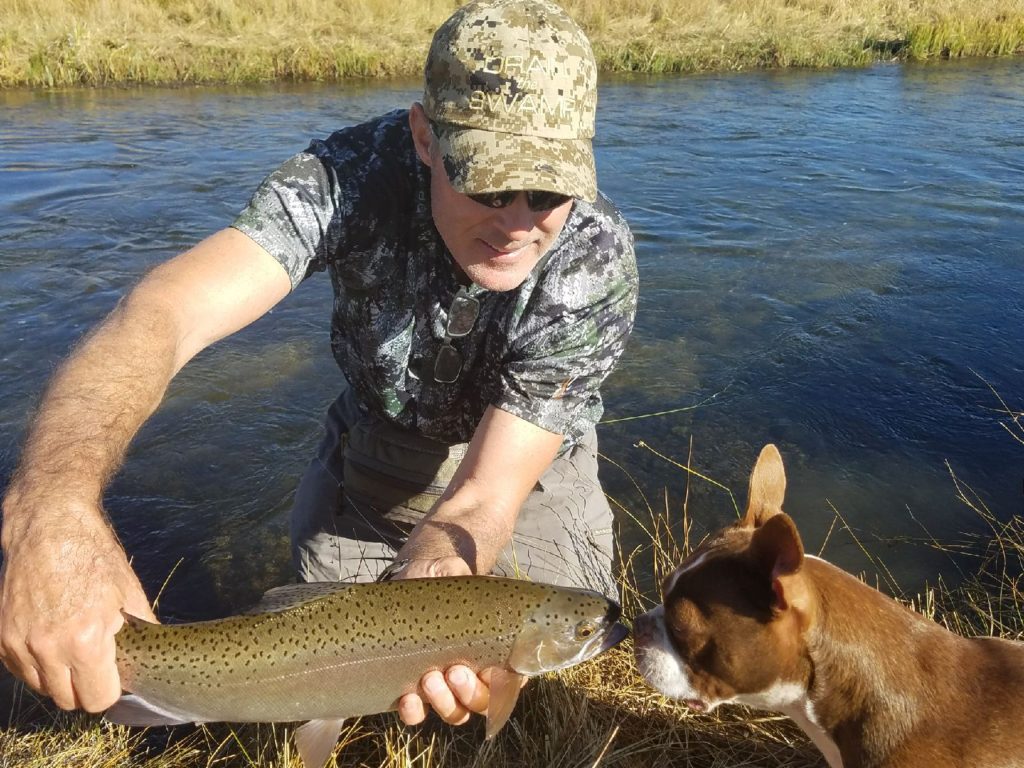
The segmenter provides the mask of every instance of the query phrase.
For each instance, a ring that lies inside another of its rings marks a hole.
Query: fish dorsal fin
[[[347,588],[352,585],[338,582],[311,582],[305,583],[285,585],[273,588],[265,592],[260,601],[245,613],[251,614],[271,613],[283,611],[332,594]]]
[[[344,719],[329,719],[327,720],[312,720],[297,728],[294,733],[294,740],[302,763],[305,768],[324,768],[336,745],[344,722]]]
[[[504,726],[513,711],[526,677],[515,672],[496,667],[491,669],[490,684],[490,695],[486,718],[486,738],[490,739]]]

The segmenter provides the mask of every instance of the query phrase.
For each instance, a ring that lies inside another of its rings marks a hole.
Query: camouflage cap
[[[456,191],[468,194],[525,189],[555,191],[593,202],[597,189],[592,143],[597,97],[597,68],[589,42],[580,27],[558,6],[546,0],[474,0],[456,11],[435,33],[425,66],[424,111],[434,124],[449,178]]]

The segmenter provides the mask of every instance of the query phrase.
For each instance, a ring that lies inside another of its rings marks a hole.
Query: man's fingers
[[[457,699],[445,678],[439,671],[432,671],[423,676],[421,684],[426,701],[444,721],[450,724],[457,725],[465,723],[469,717],[469,712]]]
[[[398,714],[406,725],[416,725],[423,722],[430,707],[446,722],[453,725],[460,725],[468,721],[471,713],[485,714],[489,704],[489,686],[470,669],[462,665],[454,665],[443,675],[438,671],[427,672],[420,681],[421,695],[409,694],[401,698],[398,705]]]
[[[76,702],[76,707],[93,713],[105,710],[119,698],[121,693],[120,679],[116,665],[116,649],[114,634],[124,621],[119,612],[108,616],[106,621],[96,620],[69,628],[53,658],[65,660],[68,670],[69,680]]]
[[[38,670],[42,692],[50,697],[59,708],[66,710],[73,710],[77,708],[77,700],[71,682],[71,670],[66,666],[55,664],[46,664]]]
[[[52,699],[57,706],[66,710],[80,709],[94,713],[103,711],[113,704],[121,695],[120,680],[114,664],[92,666],[86,665],[74,669],[62,664],[37,661],[38,667],[32,664],[21,666],[11,672],[33,690]]]
[[[489,702],[489,688],[470,668],[460,665],[452,666],[445,675],[450,688],[464,708],[472,712],[482,714],[486,712]]]
[[[71,670],[71,682],[77,703],[77,707],[91,713],[103,712],[115,703],[121,697],[121,687],[116,667],[105,667],[100,668],[88,667]]]
[[[421,697],[416,694],[407,694],[399,700],[397,711],[400,717],[405,724],[409,726],[417,725],[423,722],[426,716],[428,710]]]
[[[458,556],[447,556],[433,559],[417,559],[409,560],[393,577],[399,579],[414,578],[445,577],[471,575],[472,571],[464,559]]]
[[[435,576],[463,576],[472,574],[471,568],[463,558],[454,556],[437,559],[434,563],[433,570]]]
[[[122,694],[116,662],[116,648],[113,628],[122,622],[121,614],[109,616],[109,622],[99,621],[76,623],[70,621],[58,628],[47,626],[25,629],[13,622],[3,629],[5,635],[0,644],[0,656],[8,670],[32,689],[51,698],[57,706],[65,710],[82,709],[91,712],[100,712],[112,705]]]
[[[101,651],[89,658],[76,662],[71,669],[71,681],[78,707],[88,712],[95,713],[104,711],[121,697],[121,685],[115,659],[116,651],[112,638],[108,637],[101,641]]]
[[[10,529],[5,520],[5,559],[0,574],[0,653],[11,672],[64,709],[81,708],[94,713],[110,707],[121,695],[114,636],[124,623],[123,610],[151,621],[156,620],[139,582],[115,538],[99,512],[94,516],[78,516],[73,538],[65,542],[61,537],[29,536],[24,528]]]
[[[42,689],[42,682],[38,670],[31,664],[23,664],[17,656],[9,652],[5,649],[3,653],[3,664],[11,675],[25,683],[31,689],[39,693],[44,693]]]
[[[35,690],[38,690],[38,675],[35,675],[33,670],[23,663],[18,649],[12,644],[4,639],[0,638],[0,660],[9,673],[17,678],[22,680]],[[34,679],[28,679],[34,675]]]

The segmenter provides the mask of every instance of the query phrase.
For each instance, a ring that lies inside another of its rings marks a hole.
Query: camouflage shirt
[[[633,325],[638,286],[632,235],[618,210],[602,195],[592,204],[576,201],[562,232],[522,285],[511,291],[493,292],[474,285],[467,290],[481,302],[478,318],[470,334],[452,340],[465,364],[454,383],[437,383],[433,375],[434,359],[445,337],[448,310],[460,286],[457,267],[436,229],[431,216],[430,169],[419,160],[413,145],[407,110],[398,110],[363,124],[338,131],[285,162],[264,181],[233,225],[252,238],[284,265],[294,287],[315,272],[327,270],[335,290],[330,341],[338,364],[366,410],[449,445],[469,441],[487,406],[493,405],[554,433],[565,434],[564,449],[599,420],[602,410],[599,387],[619,358]]]

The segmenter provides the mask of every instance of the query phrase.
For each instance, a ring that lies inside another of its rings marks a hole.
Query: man
[[[476,0],[455,13],[436,33],[426,64],[424,101],[315,142],[268,177],[235,223],[148,274],[58,370],[29,429],[20,465],[4,499],[2,588],[0,592],[0,655],[10,671],[66,709],[105,710],[120,694],[113,640],[126,612],[155,621],[140,584],[101,509],[102,492],[136,431],[158,405],[170,380],[198,351],[260,317],[311,274],[326,269],[333,283],[332,349],[348,384],[328,414],[326,438],[298,488],[292,519],[293,550],[300,579],[317,580],[426,577],[475,573],[521,573],[541,581],[606,585],[611,563],[611,514],[597,481],[594,425],[602,412],[598,388],[618,359],[632,326],[638,286],[630,232],[616,209],[597,192],[591,142],[596,101],[596,68],[586,37],[561,9],[545,0]],[[419,693],[404,697],[398,711],[407,724],[421,722],[430,705],[448,722],[459,723],[488,706],[487,675],[455,667],[425,675]]]

